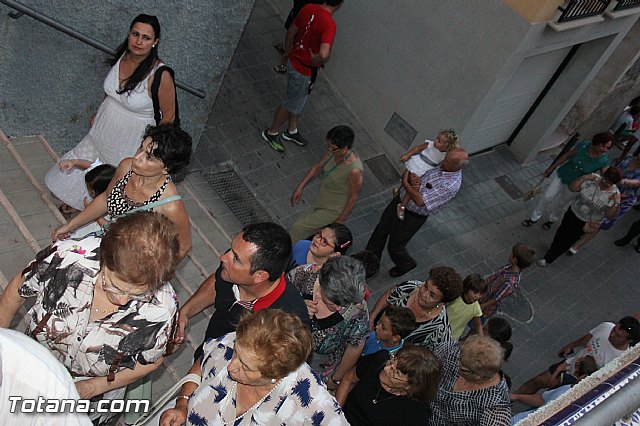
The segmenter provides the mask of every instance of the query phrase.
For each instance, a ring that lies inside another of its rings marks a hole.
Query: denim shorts
[[[289,61],[287,69],[288,73],[287,87],[285,95],[282,101],[282,107],[289,112],[295,114],[301,114],[309,95],[309,85],[311,80],[311,76],[306,76],[298,72],[294,67],[290,61]]]

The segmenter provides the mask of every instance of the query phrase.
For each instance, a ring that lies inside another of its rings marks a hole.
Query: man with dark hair
[[[288,130],[282,133],[282,139],[292,142],[299,146],[305,146],[308,142],[299,134],[297,126],[297,117],[302,111],[315,81],[319,68],[328,62],[336,31],[336,25],[332,15],[342,6],[343,0],[326,0],[321,4],[306,4],[295,17],[288,30],[285,41],[285,50],[283,56],[283,63],[288,60],[287,72],[288,76],[286,93],[276,111],[271,126],[262,132],[262,137],[275,151],[284,152],[285,148],[280,138],[280,128],[288,121]]]
[[[232,241],[231,248],[220,257],[221,262],[217,271],[206,279],[179,311],[176,344],[184,343],[188,320],[213,304],[216,310],[210,319],[204,341],[211,337],[218,337],[235,330],[235,326],[245,311],[257,311],[268,308],[279,308],[299,316],[306,325],[310,325],[307,309],[302,297],[293,286],[286,282],[284,272],[291,254],[291,240],[287,231],[275,223],[265,222],[246,226]],[[199,347],[195,356],[201,351]]]
[[[438,167],[428,171],[420,177],[416,177],[419,181],[419,189],[414,189],[407,173],[403,179],[401,192],[391,202],[385,209],[365,248],[371,251],[380,259],[388,239],[388,248],[389,254],[395,266],[389,270],[389,276],[398,277],[403,275],[417,266],[416,262],[408,253],[406,246],[413,236],[426,221],[429,216],[441,210],[459,191],[462,181],[462,169],[468,162],[468,153],[462,148],[455,148],[448,152],[445,158]],[[396,206],[406,193],[410,194],[411,200],[406,207],[404,220],[397,219]]]
[[[516,393],[532,395],[542,388],[550,387],[550,379],[560,363],[567,363],[567,372],[575,375],[577,359],[587,356],[593,356],[598,367],[601,368],[640,340],[640,324],[637,319],[631,316],[626,316],[615,324],[611,322],[604,322],[593,329],[587,334],[576,340],[569,343],[561,348],[558,354],[564,360],[551,366],[528,381],[520,387]],[[573,349],[581,347],[577,352]]]

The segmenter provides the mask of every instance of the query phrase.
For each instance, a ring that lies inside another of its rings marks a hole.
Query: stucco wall
[[[525,34],[529,24],[501,2],[462,2],[399,0],[392,3],[380,0],[351,0],[336,12],[337,34],[330,61],[322,72],[343,95],[374,138],[383,142],[386,150],[393,159],[406,150],[383,130],[395,111],[418,131],[413,143],[434,137],[438,129],[452,127],[462,131],[478,106],[494,83],[502,67]],[[284,16],[290,7],[290,2],[273,0]]]
[[[72,147],[87,133],[89,116],[95,112],[103,97],[102,82],[110,67],[103,62],[109,57],[99,51],[26,16],[15,21],[7,16],[10,8],[0,4],[0,127],[8,136],[43,133],[57,151],[62,152]],[[25,0],[24,4],[104,43],[115,48],[125,39],[131,21],[138,13],[157,14],[161,24],[160,57],[176,71],[176,78],[206,92],[206,99],[201,99],[178,89],[182,125],[198,142],[227,67],[253,6],[254,0],[194,0],[187,2],[165,2],[158,0],[96,2],[91,0]]]

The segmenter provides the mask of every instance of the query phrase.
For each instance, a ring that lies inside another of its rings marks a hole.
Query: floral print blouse
[[[235,426],[256,425],[267,425],[288,426],[293,425],[336,426],[348,424],[337,401],[331,396],[318,376],[304,362],[300,367],[283,378],[266,398],[256,406],[248,410],[243,416],[236,419],[236,382],[229,376],[227,368],[233,356],[236,333],[233,332],[216,339],[211,339],[203,346],[204,354],[202,360],[202,381],[189,400],[187,419],[187,425],[201,426],[206,425],[222,425],[231,424]]]
[[[74,376],[95,377],[107,376],[115,357],[120,358],[117,371],[127,368],[133,369],[138,362],[145,364],[153,363],[164,355],[177,305],[176,295],[169,282],[157,291],[150,302],[130,300],[128,304],[102,319],[89,322],[94,289],[99,276],[99,251],[100,239],[92,234],[77,241],[71,239],[58,242],[41,252],[27,269],[31,268],[25,275],[25,281],[18,291],[23,298],[36,297],[35,303],[29,312],[31,319],[26,333],[30,335],[46,315],[51,314],[42,330],[33,337],[49,349],[52,353]]]

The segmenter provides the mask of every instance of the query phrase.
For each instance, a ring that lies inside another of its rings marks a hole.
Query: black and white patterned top
[[[405,342],[423,345],[433,350],[438,343],[451,341],[451,331],[445,307],[443,306],[439,315],[431,320],[416,323],[416,328],[405,338]],[[415,291],[424,283],[416,280],[412,280],[398,284],[392,291],[387,299],[387,303],[400,307],[407,307],[409,297]]]
[[[155,202],[159,200],[171,179],[170,175],[167,175],[163,184],[149,199],[143,202],[136,202],[132,200],[126,195],[125,188],[127,183],[134,171],[130,170],[115,184],[112,190],[107,197],[107,207],[108,213],[111,218],[115,218],[124,214],[127,214],[130,210]]]
[[[454,391],[454,387],[459,374],[459,341],[443,343],[435,348],[434,353],[441,361],[443,374],[439,389],[435,400],[431,402],[432,415],[428,424],[439,426],[506,426],[511,425],[511,405],[508,387],[503,377],[497,385],[483,389],[467,391]]]

